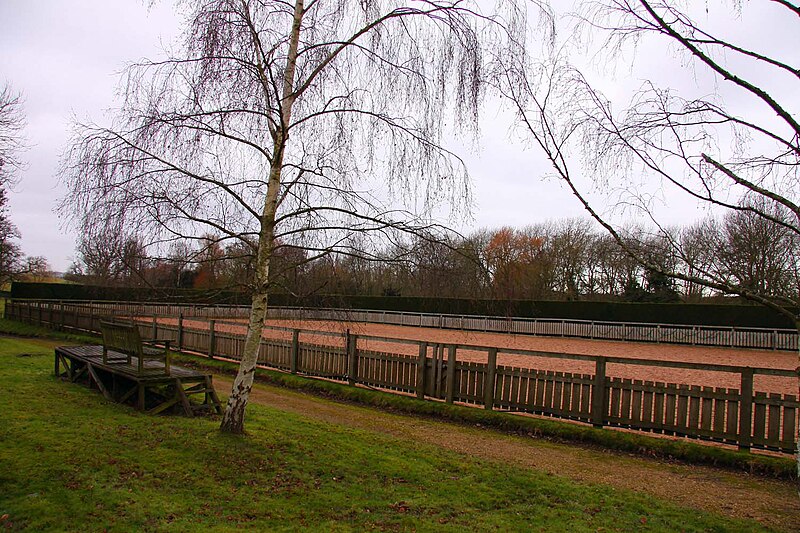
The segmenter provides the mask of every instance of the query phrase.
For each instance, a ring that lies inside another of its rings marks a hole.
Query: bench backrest
[[[123,353],[134,356],[142,357],[142,342],[139,331],[137,326],[133,325],[107,322],[101,322],[100,327],[103,339],[103,345],[105,349]]]

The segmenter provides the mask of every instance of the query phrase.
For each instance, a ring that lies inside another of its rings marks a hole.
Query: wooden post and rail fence
[[[608,426],[729,443],[744,449],[766,449],[792,454],[796,447],[799,402],[797,395],[755,390],[756,376],[770,376],[797,382],[797,370],[557,353],[460,344],[449,344],[382,337],[278,327],[264,327],[269,337],[262,340],[259,352],[259,365],[299,374],[326,378],[426,398],[580,421],[598,427]],[[77,304],[63,302],[13,301],[6,304],[6,317],[57,329],[97,333],[100,321],[111,314],[136,323],[144,335],[171,340],[185,350],[213,357],[240,360],[245,340],[244,323],[225,322],[219,308],[204,316],[187,308],[158,308],[171,314],[171,321],[160,320],[155,312],[145,317],[142,307]],[[677,369],[737,375],[738,388],[629,379],[610,374],[609,367],[648,367],[652,369]],[[568,360],[591,366],[594,373],[565,372],[536,368],[523,368],[498,364],[498,355],[531,356],[539,363],[544,360]],[[459,360],[459,353],[486,354],[482,362]],[[377,344],[398,349],[370,349]]]
[[[797,352],[800,347],[797,330],[793,329],[667,324],[559,319],[437,314],[408,312],[321,308],[273,307],[269,309],[269,318],[347,321],[418,327],[589,339],[740,348],[766,349]],[[28,303],[32,313],[64,310],[68,313],[81,309],[102,314],[196,318],[246,318],[249,314],[248,306],[92,301],[12,300],[17,303]]]

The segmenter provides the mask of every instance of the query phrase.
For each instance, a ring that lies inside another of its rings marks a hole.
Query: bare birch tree
[[[474,5],[458,0],[385,1],[311,0],[211,0],[180,4],[189,12],[181,51],[164,60],[133,65],[123,76],[124,101],[111,127],[77,126],[75,140],[64,159],[62,178],[69,191],[59,209],[80,228],[110,217],[124,217],[126,225],[156,245],[175,239],[198,239],[210,232],[220,236],[219,245],[237,242],[255,256],[252,304],[243,358],[221,424],[221,430],[241,434],[266,313],[273,255],[277,242],[304,248],[309,261],[333,252],[371,256],[367,235],[383,235],[397,231],[437,232],[429,217],[433,205],[452,200],[458,209],[468,203],[467,174],[460,159],[443,147],[442,134],[449,117],[462,128],[475,128],[483,81],[481,38],[501,46],[500,24],[489,24]]]
[[[746,247],[733,248],[744,227],[754,228],[776,248],[772,257],[788,256],[788,263],[796,265],[800,254],[800,132],[796,94],[800,86],[799,67],[780,57],[781,43],[770,52],[739,45],[736,38],[724,39],[699,26],[686,14],[691,4],[678,1],[605,0],[587,3],[582,15],[581,29],[602,39],[604,50],[614,55],[628,45],[650,35],[683,54],[685,65],[731,89],[736,97],[725,103],[715,90],[707,98],[686,98],[672,89],[647,81],[625,109],[617,114],[608,99],[565,59],[530,64],[513,57],[499,66],[500,90],[516,110],[520,126],[529,140],[544,153],[554,170],[594,219],[598,221],[633,258],[648,270],[681,280],[696,292],[699,286],[759,303],[791,319],[800,333],[800,287],[783,271],[778,282],[755,282],[751,271],[762,267],[745,263],[764,260],[764,255],[748,254]],[[741,223],[736,237],[717,244],[723,253],[710,261],[692,245],[692,239],[681,239],[668,229],[635,183],[639,182],[675,192],[725,214],[728,223]],[[644,248],[630,242],[595,201],[590,201],[591,183],[628,189],[627,204],[651,220],[656,233],[685,268],[668,268],[649,257]],[[771,13],[782,22],[798,26],[800,8],[789,2],[778,1],[770,4]],[[583,155],[585,165],[574,165],[574,155]],[[716,4],[709,8],[727,12],[731,6]]]

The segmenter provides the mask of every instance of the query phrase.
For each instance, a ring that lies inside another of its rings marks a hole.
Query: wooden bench
[[[170,371],[169,340],[142,340],[137,326],[132,324],[124,324],[109,322],[101,322],[100,327],[103,339],[102,354],[103,364],[124,363],[130,365],[133,357],[137,358],[137,368],[139,373],[162,373],[168,375]],[[163,366],[145,365],[145,360],[163,361]],[[151,346],[155,342],[162,343],[163,347]]]

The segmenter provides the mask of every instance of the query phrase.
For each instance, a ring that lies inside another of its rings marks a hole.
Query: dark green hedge
[[[793,328],[794,324],[787,317],[761,306],[739,303],[722,304],[716,303],[642,303],[583,301],[513,301],[419,297],[315,295],[299,299],[285,294],[272,294],[270,298],[270,305],[283,306],[324,307],[452,314],[537,318],[556,318],[586,320],[745,327]],[[241,292],[214,290],[127,288],[45,283],[27,283],[13,282],[10,297],[21,299],[90,300],[199,303],[208,304],[250,304],[249,296]]]
[[[441,298],[365,296],[319,296],[288,301],[280,304],[273,299],[274,305],[294,305],[312,307],[326,307],[472,315],[536,318],[560,318],[564,319],[720,326],[778,328],[793,328],[795,324],[787,317],[761,306],[742,303],[646,303],[579,301],[532,301],[522,300],[508,301]]]
[[[54,283],[12,282],[10,297],[20,299],[84,300],[112,301],[165,302],[207,303],[212,304],[249,304],[249,299],[244,293],[232,291],[158,288],[115,287]]]

